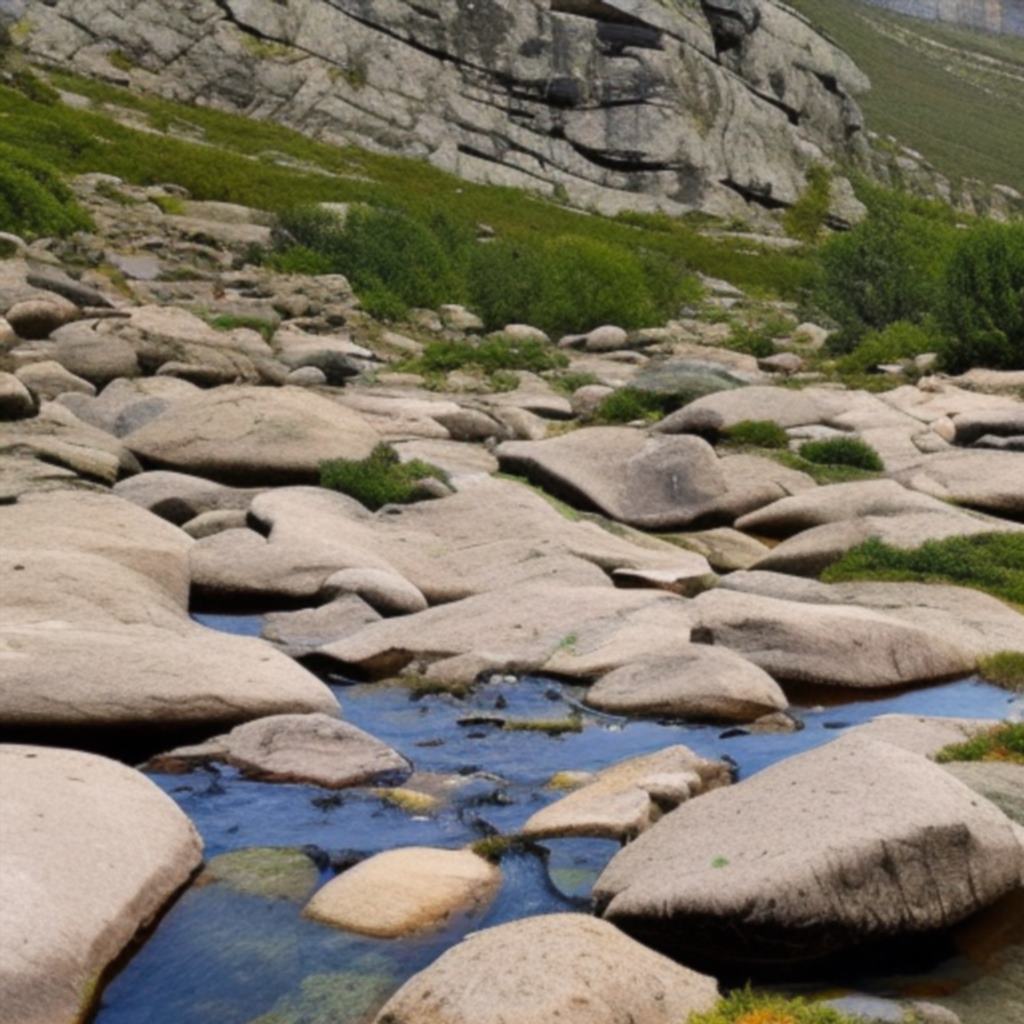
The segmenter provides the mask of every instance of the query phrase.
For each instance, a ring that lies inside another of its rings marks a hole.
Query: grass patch
[[[818,441],[808,441],[800,446],[799,453],[804,460],[819,465],[850,467],[870,472],[883,472],[884,465],[876,450],[865,442],[857,438],[837,437]]]
[[[1024,691],[1024,652],[1004,651],[982,658],[979,662],[979,673],[985,680],[1010,689]]]
[[[257,331],[269,343],[275,335],[278,325],[273,321],[260,317],[223,314],[206,318],[209,325],[218,331],[227,332],[239,329],[247,329]]]
[[[605,424],[622,424],[637,421],[645,421],[654,422],[662,418],[679,406],[680,402],[673,396],[627,386],[617,390],[603,399],[593,416],[593,422]]]
[[[471,682],[461,681],[457,682],[446,680],[428,678],[420,676],[404,676],[399,678],[398,682],[409,691],[414,700],[429,696],[447,694],[461,700],[467,698],[472,692],[475,685]]]
[[[983,732],[962,743],[947,746],[936,755],[936,760],[940,763],[965,762],[1006,762],[1024,765],[1024,723],[1005,723],[994,728]]]
[[[596,375],[587,372],[567,370],[550,374],[547,378],[549,384],[555,391],[567,395],[571,395],[581,388],[600,384],[600,381]]]
[[[710,1011],[691,1014],[686,1024],[857,1024],[854,1019],[828,1006],[812,1003],[800,998],[791,998],[770,994],[757,994],[748,988],[733,992]]]
[[[861,580],[943,583],[981,590],[1010,603],[1024,605],[1024,533],[994,533],[967,537],[955,537],[927,542],[918,548],[907,550],[892,547],[876,539],[871,539],[847,552],[842,559],[825,570],[821,578],[826,582]]]
[[[390,445],[380,444],[365,460],[333,460],[323,463],[320,468],[320,483],[322,487],[342,492],[354,498],[373,512],[388,504],[407,504],[418,500],[418,481],[430,478],[446,481],[447,475],[439,468],[421,460],[402,463],[398,455]]]
[[[187,208],[183,199],[177,196],[171,195],[155,195],[150,197],[150,201],[160,209],[162,213],[168,216],[185,216]]]
[[[463,369],[477,369],[487,374],[518,370],[541,373],[566,367],[570,361],[564,353],[550,344],[536,339],[520,339],[497,334],[479,342],[438,340],[428,342],[421,356],[400,366],[406,372],[445,373]]]
[[[805,473],[820,485],[861,481],[878,478],[879,474],[853,466],[843,465],[814,463],[791,451],[774,449],[763,449],[760,453],[775,460],[792,469]]]
[[[794,326],[790,321],[778,316],[773,316],[755,325],[744,323],[734,323],[729,337],[725,343],[724,347],[760,358],[766,358],[776,353],[774,339],[788,335]]]
[[[0,231],[8,232],[30,239],[46,236],[65,236],[79,230],[86,230],[91,227],[91,219],[78,205],[72,192],[62,181],[55,167],[11,145],[0,143]]]
[[[772,449],[787,449],[789,438],[784,428],[773,421],[761,420],[744,420],[724,430],[724,436],[727,443],[739,446]]]

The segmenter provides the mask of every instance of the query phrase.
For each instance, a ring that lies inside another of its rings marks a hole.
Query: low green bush
[[[856,1024],[852,1018],[831,1007],[810,1002],[801,998],[788,998],[784,996],[771,994],[757,994],[748,988],[736,991],[720,1001],[716,1008],[709,1011],[692,1013],[685,1024]]]
[[[904,320],[893,323],[881,330],[869,332],[854,350],[840,360],[838,366],[841,373],[846,374],[870,373],[879,365],[900,363],[926,353],[938,351],[943,341],[935,325],[930,321],[918,325]]]
[[[929,541],[915,549],[894,548],[877,539],[871,539],[847,552],[841,559],[826,570],[822,577],[827,583],[855,580],[904,581],[944,583],[982,590],[1011,603],[1024,605],[1024,533],[994,533]]]
[[[271,341],[276,332],[277,325],[274,321],[261,317],[223,314],[208,317],[207,321],[215,330],[227,332],[239,329],[247,329],[256,331],[262,335],[265,341]]]
[[[1005,723],[994,728],[986,730],[961,743],[947,746],[936,755],[936,760],[941,763],[964,762],[989,762],[994,761],[1024,764],[1024,723]]]
[[[16,234],[30,239],[47,236],[64,236],[90,227],[90,219],[78,205],[73,194],[53,167],[9,145],[0,142],[0,230]]]
[[[884,464],[875,449],[862,440],[852,437],[837,437],[816,441],[808,441],[800,446],[799,453],[801,457],[811,463],[836,466],[846,466],[873,472],[880,472],[884,470]]]
[[[387,504],[409,504],[417,499],[417,482],[429,478],[447,480],[446,474],[437,467],[420,460],[403,463],[392,447],[381,443],[365,460],[332,460],[322,463],[320,469],[320,486],[348,494],[373,512]]]
[[[617,390],[602,401],[593,417],[596,422],[607,424],[619,424],[642,420],[654,421],[662,418],[676,407],[675,397],[626,386]]]
[[[955,247],[943,281],[943,305],[949,338],[941,352],[943,368],[956,374],[977,366],[1004,369],[1024,369],[1024,224],[1002,224],[982,222],[961,236]]]
[[[583,387],[600,384],[599,378],[592,373],[578,371],[566,370],[549,375],[548,382],[554,390],[570,396]]]
[[[806,474],[820,485],[853,482],[878,478],[878,473],[859,468],[854,466],[833,464],[821,464],[809,461],[795,452],[779,449],[763,449],[764,454],[771,457],[790,468]]]
[[[443,374],[462,369],[476,369],[488,375],[517,370],[539,373],[564,368],[570,362],[564,353],[549,343],[533,338],[522,339],[501,335],[492,335],[479,342],[440,339],[427,342],[421,356],[401,364],[402,371],[429,374]]]
[[[787,234],[792,238],[809,243],[814,243],[820,240],[825,228],[831,203],[831,190],[832,178],[830,170],[825,165],[815,165],[809,171],[807,177],[807,187],[796,203],[786,211],[783,217],[783,225]]]
[[[775,422],[764,420],[744,420],[725,430],[724,435],[727,442],[735,445],[771,449],[784,449],[788,446],[789,438],[785,430]]]
[[[1004,651],[979,659],[979,674],[988,681],[1007,688],[1024,691],[1024,652]]]

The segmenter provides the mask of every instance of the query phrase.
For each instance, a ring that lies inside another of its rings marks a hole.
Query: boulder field
[[[270,231],[264,211],[187,201],[166,214],[145,189],[89,174],[74,185],[108,235],[78,238],[126,268],[124,288],[79,265],[77,249],[35,242],[0,263],[0,908],[1,1024],[82,1024],[115,966],[139,983],[124,955],[164,913],[232,913],[232,899],[273,914],[282,943],[319,937],[339,960],[252,1008],[252,1020],[327,1020],[323,985],[336,985],[351,1024],[677,1024],[717,1003],[717,980],[798,970],[823,987],[818,961],[890,942],[903,953],[989,925],[1024,889],[1021,765],[1011,760],[944,763],[948,745],[984,743],[997,718],[1020,719],[1020,701],[977,677],[1012,682],[1024,641],[1019,595],[1024,459],[1017,375],[910,376],[886,392],[851,390],[818,379],[777,386],[775,364],[729,349],[715,313],[747,297],[709,280],[710,306],[635,333],[610,324],[561,341],[568,368],[492,378],[467,368],[430,380],[400,364],[434,342],[476,347],[484,327],[463,307],[414,311],[405,325],[374,322],[340,276],[283,275],[246,257]],[[186,35],[217,66],[241,23],[311,41],[314,22],[274,20],[285,12],[350,21],[373,40],[397,7],[301,3],[261,16],[253,4],[198,5]],[[613,2],[536,9],[538,39],[566,24],[570,50],[593,25],[676,34],[693,19],[661,4]],[[1020,942],[994,929],[992,971],[943,1002],[967,1024],[986,1024],[1016,996]],[[880,456],[871,471],[813,463],[799,454],[807,439],[866,441]],[[601,423],[601,402],[630,386],[672,410],[657,422]],[[76,64],[96,56],[59,0],[33,32],[34,46],[72,46]],[[431,30],[448,47],[452,25],[477,25],[448,4]],[[223,974],[257,990],[265,981],[258,957]],[[344,492],[320,485],[323,462],[345,461]],[[805,354],[826,332],[805,324],[786,342]],[[740,31],[743,8],[692,17]],[[519,9],[493,31],[530,43]],[[535,327],[511,324],[508,335],[556,349]],[[797,23],[766,5],[761,33]],[[778,447],[740,444],[751,422]],[[143,47],[134,13],[115,30]],[[856,569],[872,551],[885,553],[882,570]],[[913,714],[876,716],[874,699]],[[543,66],[541,55],[519,54],[517,68]],[[148,72],[165,82],[166,54]]]

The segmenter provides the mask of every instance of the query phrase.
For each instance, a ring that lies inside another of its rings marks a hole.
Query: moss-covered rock
[[[298,902],[305,900],[316,887],[319,877],[316,865],[299,849],[254,847],[223,854],[211,860],[197,881],[198,886],[216,884],[225,885],[237,891],[270,899],[282,899]]]

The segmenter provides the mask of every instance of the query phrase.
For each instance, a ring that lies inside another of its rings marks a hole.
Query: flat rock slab
[[[1024,765],[1002,762],[962,762],[946,764],[942,767],[971,789],[996,805],[1012,820],[1024,827]]]
[[[699,398],[660,421],[655,428],[659,432],[671,434],[683,433],[718,434],[743,421],[772,421],[785,429],[825,422],[842,407],[843,397],[837,393],[807,390],[799,391],[773,386],[752,386],[735,390],[719,392]]]
[[[547,1024],[557,1020],[561,1024],[678,1024],[692,1013],[712,1009],[718,998],[716,981],[677,964],[643,947],[606,923],[586,915],[560,914],[529,918],[473,933],[407,982],[384,1006],[374,1024]]]
[[[5,936],[0,956],[0,1017],[19,1024],[74,1024],[88,1014],[102,973],[178,891],[202,861],[202,845],[196,831],[177,805],[139,772],[95,755],[57,749],[0,745],[0,809],[4,838],[0,851],[0,932]]]
[[[412,773],[412,766],[401,754],[362,730],[325,713],[298,715],[277,715],[246,723],[226,734],[197,745],[179,748],[151,759],[147,770],[179,772],[212,762],[226,763],[236,768],[248,777],[259,781],[304,783],[335,789],[401,779]]]
[[[911,490],[892,480],[869,480],[823,486],[793,496],[789,496],[740,518],[736,524],[738,530],[771,537],[786,537],[823,525],[857,519],[868,516],[891,516],[930,511],[950,512],[949,506],[937,499]]]
[[[666,659],[648,659],[625,665],[602,678],[589,689],[583,701],[590,706],[612,714],[659,716],[696,720],[749,722],[765,714],[786,709],[788,702],[781,688],[765,671],[746,659],[726,649],[709,645],[693,644],[690,648]]]
[[[619,590],[608,587],[573,587],[525,584],[436,607],[424,612],[376,623],[348,638],[321,648],[318,655],[375,678],[397,674],[415,662],[447,681],[471,682],[486,671],[550,673],[574,678],[593,679],[638,658],[674,654],[688,648],[690,617],[686,600],[661,591]]]
[[[1024,519],[1024,454],[1008,451],[972,449],[938,454],[929,457],[920,464],[901,474],[901,479],[908,487],[954,503],[1012,519]]]
[[[695,620],[694,638],[734,650],[780,681],[843,687],[868,688],[892,687],[965,676],[973,672],[977,661],[975,653],[930,631],[877,611],[846,605],[823,606],[736,592],[719,588],[694,598],[689,607]]]
[[[410,847],[380,853],[347,870],[318,891],[305,907],[304,916],[358,934],[379,938],[398,938],[442,927],[458,914],[470,914],[483,910],[493,899],[501,885],[501,869],[469,850],[448,850],[420,847]]]
[[[850,730],[845,735],[890,743],[908,751],[932,758],[945,748],[955,744],[962,744],[977,734],[997,725],[997,721],[893,714],[880,716],[865,724]]]
[[[177,470],[232,484],[248,486],[317,482],[321,462],[332,459],[362,459],[370,455],[380,436],[359,414],[304,389],[288,387],[270,389],[228,385],[205,392],[195,398],[174,404],[161,415],[126,436],[125,443],[138,456],[152,467]]]
[[[607,919],[658,948],[730,961],[789,962],[814,959],[873,940],[938,931],[959,922],[1019,887],[1024,877],[1024,852],[1016,826],[1000,811],[927,759],[886,743],[847,737],[777,765],[737,785],[718,790],[671,813],[614,857],[595,885],[594,896]]]
[[[627,841],[649,828],[663,813],[700,794],[731,783],[730,769],[725,763],[702,758],[684,745],[676,745],[651,754],[629,759],[604,769],[578,789],[534,814],[523,827],[522,834],[535,838],[568,837],[582,836]]]

